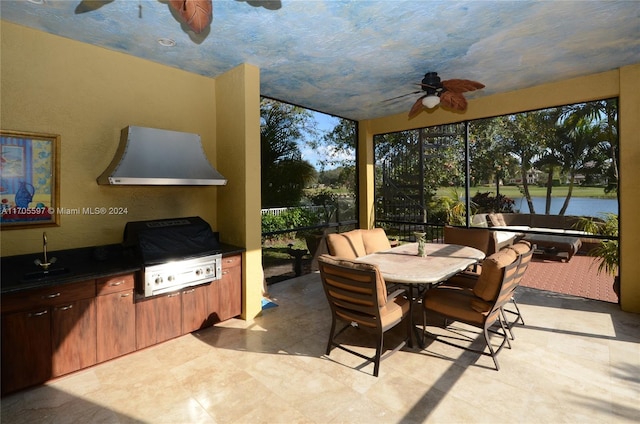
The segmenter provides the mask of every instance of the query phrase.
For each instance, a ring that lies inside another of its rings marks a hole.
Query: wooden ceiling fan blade
[[[212,0],[170,0],[169,2],[171,6],[185,21],[185,22],[194,32],[199,33],[203,31],[212,21]]]
[[[383,102],[387,102],[395,100],[406,97],[408,96],[417,94],[422,92],[422,90],[418,91],[416,91],[398,96],[383,100]]]
[[[426,95],[424,95],[417,99],[417,100],[412,107],[408,115],[408,118],[412,118],[419,114],[422,110],[423,108],[422,99],[426,97]]]
[[[474,91],[485,87],[485,85],[476,81],[469,80],[463,79],[453,79],[449,80],[441,81],[446,90],[451,91],[458,93],[466,92],[470,91]]]
[[[442,106],[455,110],[461,111],[465,111],[467,107],[467,102],[462,94],[451,91],[444,91],[440,96],[440,102]]]
[[[82,0],[77,6],[75,10],[75,14],[79,14],[94,11],[115,0]]]

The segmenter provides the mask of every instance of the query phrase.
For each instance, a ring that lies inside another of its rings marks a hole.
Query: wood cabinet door
[[[177,292],[162,296],[156,297],[156,334],[157,332],[156,344],[179,336],[182,334],[182,292]]]
[[[136,325],[136,345],[137,349],[141,349],[181,335],[182,331],[182,315],[181,292],[176,292],[147,299],[140,300],[135,303]]]
[[[236,255],[231,257],[223,258],[222,273],[222,278],[218,281],[219,293],[219,302],[218,315],[221,321],[223,321],[241,314],[242,291],[241,288],[242,281],[241,268],[241,255]]]
[[[46,307],[30,310],[30,311],[7,314],[2,316],[1,329],[2,333],[1,360],[1,390],[3,395],[23,388],[42,383],[51,377],[51,317],[50,308]]]
[[[96,301],[97,331],[97,361],[102,362],[132,352],[136,350],[136,318],[133,289],[126,291],[122,291],[104,295],[98,296]]]
[[[60,376],[96,364],[96,316],[95,297],[56,305],[52,307],[52,361],[52,377]]]
[[[208,298],[209,286],[198,286],[182,290],[182,333],[185,334],[209,326],[208,313],[209,309],[208,302]]]
[[[219,303],[219,290],[219,280],[214,280],[207,286],[208,308],[208,325],[213,325],[221,320],[219,316]]]

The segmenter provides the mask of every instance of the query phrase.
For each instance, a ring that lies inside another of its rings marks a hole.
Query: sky
[[[320,133],[319,137],[322,137],[326,133],[330,133],[339,122],[339,118],[318,112],[312,112],[313,116],[316,121],[318,129]],[[316,169],[320,169],[321,166],[319,162],[327,156],[327,152],[325,148],[313,149],[301,142],[300,148],[303,159],[309,161]]]

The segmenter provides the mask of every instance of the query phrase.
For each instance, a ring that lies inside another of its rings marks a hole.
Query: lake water
[[[571,215],[601,217],[605,213],[611,213],[618,214],[618,203],[617,199],[606,199],[578,197],[572,197],[564,215]],[[546,197],[532,197],[534,209],[537,214],[545,214]],[[550,214],[558,214],[564,202],[564,197],[553,197],[551,200]],[[524,213],[529,213],[529,208],[526,200],[523,196],[521,199],[515,199],[514,210]]]

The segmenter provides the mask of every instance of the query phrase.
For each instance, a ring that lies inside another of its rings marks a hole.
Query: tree
[[[315,176],[316,172],[314,167],[308,162],[303,159],[298,145],[305,137],[312,136],[316,134],[315,123],[310,112],[302,108],[268,99],[261,99],[261,154],[262,204],[264,208],[269,207],[290,206],[297,205],[302,197],[304,188]]]
[[[613,98],[603,100],[572,105],[565,107],[561,118],[566,118],[566,122],[578,122],[585,119],[593,124],[599,124],[603,130],[603,136],[598,147],[598,150],[607,154],[610,166],[606,167],[609,180],[604,192],[617,191],[619,174],[618,171],[619,156],[618,143],[618,113],[617,99]]]

